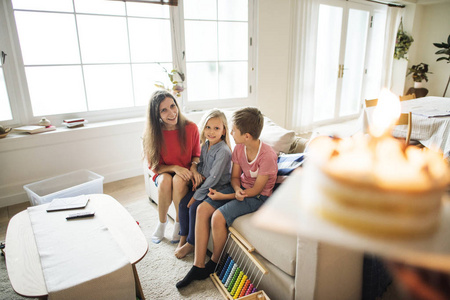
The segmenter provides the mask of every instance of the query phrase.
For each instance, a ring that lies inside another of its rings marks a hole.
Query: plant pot
[[[414,82],[414,88],[419,89],[417,88],[422,88],[422,82]]]

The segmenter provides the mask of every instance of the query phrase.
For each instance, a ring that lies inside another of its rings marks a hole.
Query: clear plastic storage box
[[[58,176],[40,181],[25,185],[24,188],[29,198],[31,205],[38,205],[50,202],[55,198],[73,197],[84,194],[103,194],[103,183],[104,177],[88,170],[80,170],[77,171]]]

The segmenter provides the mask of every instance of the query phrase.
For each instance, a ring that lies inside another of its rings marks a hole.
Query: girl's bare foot
[[[180,240],[175,251],[178,251],[182,246],[186,244],[187,236],[180,236]]]
[[[193,252],[194,250],[194,245],[192,245],[186,242],[183,246],[176,249],[175,252],[175,256],[179,259],[183,258],[188,254]]]

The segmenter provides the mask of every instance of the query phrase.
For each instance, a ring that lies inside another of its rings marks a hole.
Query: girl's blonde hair
[[[177,123],[178,135],[182,151],[185,151],[186,141],[186,137],[185,126],[191,122],[185,118],[180,109],[176,100],[172,94],[164,90],[157,90],[152,95],[148,105],[146,126],[143,138],[143,155],[147,160],[151,169],[155,169],[159,164],[162,150],[166,148],[163,136],[163,122],[161,121],[159,109],[160,104],[167,98],[172,98],[178,109],[178,117]]]
[[[224,127],[225,133],[221,138],[228,146],[231,150],[230,140],[229,133],[229,129],[227,119],[224,113],[221,111],[217,109],[212,109],[203,116],[200,125],[201,123],[201,127],[200,142],[202,146],[206,141],[205,132],[205,128],[207,124],[208,121],[212,118],[219,118],[222,122]]]

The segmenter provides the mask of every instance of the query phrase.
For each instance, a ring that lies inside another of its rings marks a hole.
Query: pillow
[[[260,140],[269,145],[270,145],[277,154],[278,156],[281,152],[288,153],[291,145],[295,138],[295,132],[291,130],[288,130],[275,124],[273,121],[266,117],[264,117],[264,125],[263,129],[261,133]]]
[[[279,126],[272,121],[268,117],[264,116],[264,126],[260,136],[260,140],[272,147],[278,156],[281,152],[288,153],[291,146],[295,139],[295,132],[284,128]],[[222,109],[227,119],[228,123],[229,131],[231,131],[232,125],[232,117],[235,110],[233,108],[232,110]],[[230,135],[230,140],[231,148],[233,151],[235,144],[234,140]],[[200,127],[198,131],[201,131]]]
[[[303,163],[305,158],[305,154],[303,153],[286,154],[282,153],[278,158],[277,163],[278,169],[277,178],[273,191],[290,175],[293,171],[299,167],[301,167]]]
[[[278,167],[278,171],[277,176],[285,176],[289,175],[292,171],[299,167],[303,164],[305,156],[305,154],[303,153],[286,154],[282,153],[278,158],[277,163]]]

